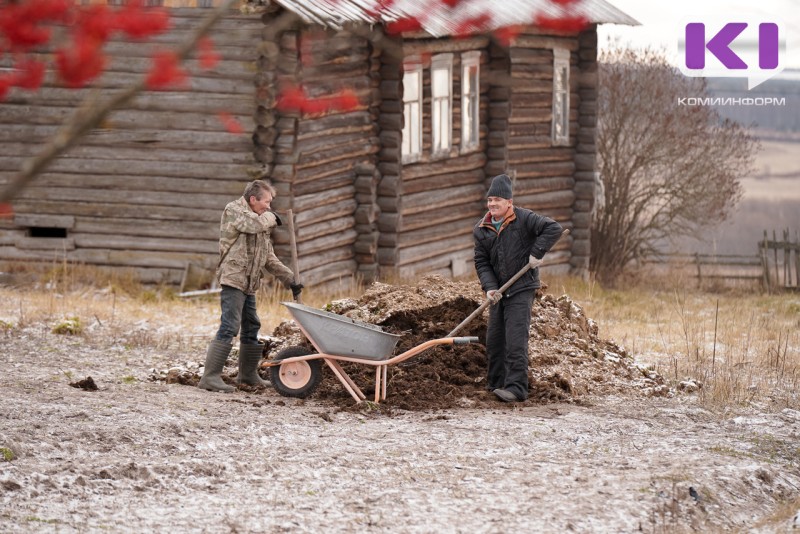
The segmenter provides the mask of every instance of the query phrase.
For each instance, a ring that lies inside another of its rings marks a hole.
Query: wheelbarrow
[[[283,302],[306,337],[318,352],[314,353],[304,347],[296,346],[283,349],[271,360],[263,362],[260,366],[270,368],[272,385],[280,395],[304,399],[312,394],[322,379],[322,361],[326,364],[357,403],[365,401],[366,396],[341,366],[341,362],[351,362],[375,367],[375,404],[386,399],[387,377],[387,367],[402,362],[437,345],[460,345],[478,342],[478,337],[449,337],[430,340],[392,357],[396,345],[402,336],[383,331],[380,327],[344,316],[314,308],[294,302]]]

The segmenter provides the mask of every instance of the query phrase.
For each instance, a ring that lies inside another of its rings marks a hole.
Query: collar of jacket
[[[487,212],[480,226],[488,228],[498,233],[502,232],[508,225],[516,219],[516,213],[514,208],[511,215],[505,218],[499,230],[495,230],[492,220],[491,213]]]

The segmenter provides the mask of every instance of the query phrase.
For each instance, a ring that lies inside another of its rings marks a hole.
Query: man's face
[[[267,211],[270,207],[271,202],[273,198],[271,193],[267,191],[263,191],[262,195],[260,200],[253,196],[249,197],[248,203],[251,208],[256,214],[260,215]]]
[[[493,219],[498,220],[504,219],[510,212],[512,208],[513,202],[511,199],[506,199],[499,197],[487,197],[487,207]]]

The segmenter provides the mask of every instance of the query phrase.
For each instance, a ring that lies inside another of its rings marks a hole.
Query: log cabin
[[[382,11],[374,0],[270,0],[264,5],[249,4],[225,16],[214,28],[211,36],[222,59],[213,69],[202,69],[195,58],[188,61],[189,83],[173,91],[146,91],[56,161],[13,201],[14,217],[0,222],[0,260],[65,261],[133,270],[146,283],[181,284],[191,266],[213,271],[217,260],[218,223],[222,208],[254,178],[269,178],[279,191],[272,208],[281,213],[293,211],[299,271],[305,284],[330,285],[390,276],[413,277],[428,273],[459,276],[472,272],[472,228],[485,211],[485,194],[492,177],[505,172],[514,179],[514,203],[555,219],[572,232],[550,252],[551,271],[585,274],[590,254],[590,221],[595,195],[596,166],[597,24],[638,24],[605,0],[582,0],[569,7],[547,0],[468,0],[438,4],[416,0],[398,0]],[[37,94],[13,90],[0,105],[0,187],[53,134],[90,90],[66,90],[51,77]],[[151,43],[110,42],[111,66],[95,84],[99,94],[118,90],[146,72],[153,47],[175,45],[196,27],[213,1],[185,1],[171,10],[174,28]],[[300,89],[312,100],[351,90],[358,103],[345,109],[292,108],[281,104],[287,88]],[[276,253],[289,264],[291,241],[285,227],[275,234]],[[229,133],[220,123],[219,113],[229,114],[243,126],[244,134]],[[536,22],[580,18],[585,22],[579,29]]]

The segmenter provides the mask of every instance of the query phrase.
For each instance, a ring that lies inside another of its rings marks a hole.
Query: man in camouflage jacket
[[[228,392],[236,389],[222,382],[221,373],[232,347],[232,340],[238,334],[240,339],[239,368],[236,382],[257,386],[270,385],[258,375],[257,370],[261,357],[261,348],[257,338],[261,323],[257,313],[255,295],[259,287],[262,276],[267,273],[272,274],[291,290],[296,299],[304,286],[294,281],[293,272],[280,261],[274,253],[270,238],[272,230],[281,223],[280,217],[268,209],[276,191],[268,182],[257,180],[248,184],[242,197],[227,204],[222,214],[220,226],[220,258],[216,275],[221,287],[221,323],[215,338],[208,348],[204,373],[198,385],[201,389]]]

